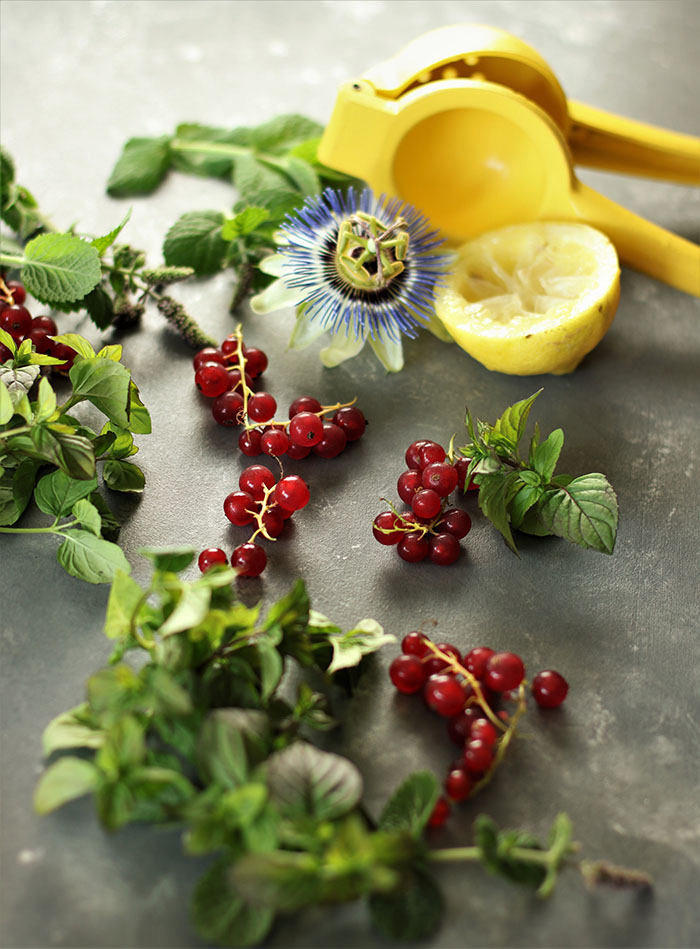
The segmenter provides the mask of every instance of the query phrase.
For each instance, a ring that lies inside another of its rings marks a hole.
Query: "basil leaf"
[[[171,140],[168,135],[157,138],[136,137],[127,141],[107,183],[107,192],[113,197],[123,197],[150,193],[158,187],[166,176],[170,163],[170,144]]]
[[[96,488],[97,484],[96,479],[84,480],[79,480],[67,475],[60,469],[42,477],[37,484],[35,491],[35,501],[40,510],[47,514],[60,517],[68,513],[77,501],[90,495]]]
[[[185,569],[193,561],[195,554],[194,549],[189,547],[173,547],[169,548],[140,548],[139,552],[153,563],[156,569],[160,571],[178,573]]]
[[[84,528],[96,536],[100,536],[101,530],[101,518],[97,508],[84,498],[76,502],[71,513]]]
[[[10,526],[16,522],[25,510],[33,492],[39,463],[30,458],[24,458],[14,471],[6,470],[0,479],[0,526]]]
[[[143,491],[145,486],[145,477],[141,469],[137,465],[121,460],[113,459],[105,462],[103,470],[104,483],[113,490],[122,492],[139,493]]]
[[[144,405],[140,398],[139,390],[135,383],[131,379],[129,389],[129,421],[128,430],[135,434],[150,434],[152,429],[150,415],[148,410]]]
[[[121,548],[113,543],[81,529],[69,529],[60,534],[65,539],[57,551],[57,560],[69,574],[91,583],[112,582],[118,569],[130,573],[130,566]]]
[[[144,591],[125,571],[117,570],[113,580],[107,605],[104,631],[106,636],[111,639],[130,635],[133,615],[137,607],[144,602]]]
[[[336,819],[349,811],[359,802],[362,791],[362,779],[359,771],[350,761],[337,755],[322,751],[303,741],[299,741],[281,751],[276,752],[267,761],[267,779],[272,801],[278,805],[283,813],[290,816],[307,816],[322,820]]]
[[[130,372],[125,366],[111,360],[95,357],[78,360],[68,373],[74,389],[74,395],[88,400],[107,416],[112,421],[124,429],[129,427],[128,409],[130,398]]]
[[[574,479],[566,487],[546,491],[539,512],[542,523],[554,534],[586,548],[609,554],[613,553],[618,521],[618,507],[615,493],[605,476],[599,473],[592,473]]]
[[[101,280],[100,258],[97,250],[85,241],[72,234],[42,234],[25,245],[21,275],[27,291],[43,303],[81,301]]]
[[[509,406],[493,426],[493,433],[506,441],[515,454],[517,447],[523,435],[528,416],[532,405],[542,391],[542,388],[528,398]]]

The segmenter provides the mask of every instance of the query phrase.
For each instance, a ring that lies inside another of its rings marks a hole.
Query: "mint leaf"
[[[124,428],[129,428],[128,408],[130,399],[130,371],[120,363],[97,357],[75,361],[69,373],[74,390],[74,395],[88,400],[107,416],[111,421]]]
[[[509,445],[513,453],[517,453],[517,447],[522,437],[532,404],[543,390],[541,389],[526,399],[518,402],[507,408],[493,426],[493,433],[503,438]]]
[[[71,513],[84,528],[96,536],[100,536],[101,530],[101,518],[97,508],[84,498],[76,502]]]
[[[510,526],[508,514],[508,506],[517,488],[519,473],[515,471],[500,471],[489,474],[480,475],[480,480],[478,500],[481,510],[501,533],[513,552],[517,553]]]
[[[128,430],[135,434],[150,434],[152,430],[150,414],[140,398],[139,390],[135,383],[131,379],[129,387],[129,421]]]
[[[362,793],[362,779],[359,771],[350,761],[337,755],[321,751],[314,746],[305,742],[299,741],[281,751],[275,752],[267,761],[267,780],[271,798],[280,808],[283,814],[290,816],[307,816],[322,820],[335,819],[349,812],[359,801]]]
[[[25,452],[33,457],[52,463],[70,477],[82,480],[92,480],[95,476],[95,459],[91,441],[86,437],[61,430],[54,431],[44,425],[35,425],[31,430],[28,441],[34,447],[24,446]]]
[[[64,750],[72,748],[100,748],[104,741],[104,730],[90,727],[82,719],[88,711],[88,706],[85,702],[80,705],[57,716],[46,727],[42,736],[42,743],[43,753],[46,758],[57,750]]]
[[[132,210],[129,209],[119,225],[103,236],[94,239],[90,242],[97,250],[101,257],[105,252],[114,242],[125,226],[128,222],[131,216]]]
[[[395,791],[385,806],[379,820],[379,829],[384,831],[407,830],[415,837],[421,836],[441,791],[440,786],[436,778],[431,772],[423,771],[410,774]]]
[[[229,789],[241,786],[248,778],[248,765],[244,740],[236,722],[230,720],[226,714],[228,710],[224,709],[210,712],[199,734],[196,757],[198,771],[205,781],[217,783]]]
[[[553,475],[563,446],[564,438],[564,432],[560,429],[553,430],[545,441],[535,447],[532,453],[532,466],[541,476],[544,482],[550,481]]]
[[[309,163],[298,157],[291,156],[286,159],[284,163],[284,170],[302,194],[306,196],[318,194],[321,190],[321,184],[318,175],[314,169]]]
[[[35,491],[35,501],[40,510],[47,514],[57,517],[61,517],[68,513],[79,500],[88,497],[95,489],[97,485],[96,479],[84,480],[78,480],[69,476],[62,471],[58,470],[42,477],[37,484]]]
[[[95,765],[88,761],[73,757],[62,757],[45,771],[40,779],[34,794],[34,809],[38,814],[45,815],[66,803],[93,791],[97,788],[99,781],[99,773]]]
[[[259,226],[270,218],[270,212],[268,209],[250,205],[242,210],[232,218],[225,221],[222,227],[222,238],[227,241],[232,241],[241,236],[245,236],[256,230]]]
[[[341,669],[353,667],[359,664],[363,657],[376,651],[384,645],[396,641],[396,637],[390,634],[385,634],[382,626],[375,619],[363,619],[352,629],[346,633],[329,635],[329,642],[333,650],[333,656],[327,671],[330,675]]]
[[[27,291],[43,303],[81,301],[101,280],[101,270],[99,254],[89,243],[69,234],[43,234],[30,241],[25,247],[21,275]]]
[[[0,342],[4,345],[9,349],[13,356],[15,355],[17,350],[17,346],[16,342],[12,336],[5,330],[0,327]]]
[[[79,334],[71,333],[64,333],[51,338],[57,343],[60,343],[68,347],[85,359],[89,359],[95,356],[95,350],[88,340]]]
[[[271,928],[274,918],[274,911],[268,908],[246,904],[233,890],[231,879],[232,865],[228,857],[220,857],[205,873],[200,879],[194,890],[191,906],[193,923],[198,934],[208,942],[225,947],[256,945],[263,940]]]
[[[166,263],[171,266],[184,266],[191,267],[197,275],[210,275],[222,269],[229,244],[222,236],[222,228],[225,218],[221,212],[213,211],[195,211],[184,214],[171,226],[166,235],[163,247],[163,253]]]
[[[538,501],[542,494],[544,489],[542,487],[525,484],[518,492],[513,499],[510,505],[509,511],[511,528],[520,529],[526,515]]]
[[[294,146],[308,139],[318,137],[323,134],[324,127],[313,120],[299,114],[285,114],[276,117],[250,130],[250,143],[258,151],[273,154],[282,154]]]
[[[158,138],[149,138],[139,137],[130,139],[125,145],[121,155],[113,169],[107,184],[107,192],[113,197],[120,197],[150,193],[158,187],[166,176],[170,162],[170,136],[162,136]]]
[[[233,168],[234,156],[208,151],[204,148],[200,151],[177,148],[181,143],[186,144],[194,142],[206,144],[211,143],[237,146],[247,148],[250,144],[250,130],[242,127],[229,130],[190,123],[177,125],[172,156],[172,167],[184,173],[221,178],[229,178]]]
[[[251,155],[243,155],[236,159],[233,180],[234,185],[243,199],[256,204],[262,204],[265,202],[259,200],[261,195],[289,190],[290,186],[289,180],[285,174],[271,167],[250,154]]]
[[[435,934],[439,928],[444,910],[444,902],[440,891],[434,879],[424,867],[416,866],[402,876],[400,887],[396,892],[371,894],[369,901],[369,907],[373,924],[383,936],[393,940],[410,941],[426,939]]]
[[[155,568],[160,571],[177,573],[185,569],[193,561],[195,554],[194,549],[189,547],[173,547],[169,548],[141,548],[139,552],[153,563]]]
[[[208,613],[211,599],[211,591],[209,587],[191,584],[182,584],[179,599],[174,609],[159,631],[161,636],[165,637],[182,632],[201,623]]]
[[[131,631],[132,620],[134,612],[139,605],[145,602],[143,589],[125,571],[116,570],[113,579],[107,606],[104,631],[106,636],[111,639],[118,638],[128,635]]]
[[[112,582],[118,569],[130,573],[130,566],[121,548],[113,543],[82,529],[69,529],[60,533],[64,540],[57,552],[58,561],[70,575],[91,583]]]
[[[552,533],[585,548],[611,554],[614,548],[618,521],[618,507],[615,493],[605,476],[599,473],[592,473],[574,479],[565,487],[545,492],[539,511],[541,523]]]
[[[19,464],[14,471],[6,470],[0,478],[0,526],[9,526],[15,523],[23,513],[32,495],[35,483],[37,470],[39,466],[38,462],[30,458],[25,458]]]
[[[105,462],[103,470],[103,476],[106,485],[113,490],[132,493],[139,493],[143,491],[145,486],[145,477],[142,471],[137,465],[118,459],[113,459]]]

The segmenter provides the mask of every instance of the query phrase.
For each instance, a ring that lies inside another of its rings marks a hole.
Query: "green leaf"
[[[156,570],[167,572],[171,572],[178,573],[185,569],[193,560],[195,556],[195,551],[192,547],[184,547],[144,548],[140,548],[139,552],[153,563]]]
[[[130,208],[120,223],[106,235],[93,239],[91,243],[97,250],[99,255],[102,256],[108,248],[112,245],[131,217],[132,209]]]
[[[514,529],[520,529],[525,517],[527,513],[537,502],[541,496],[544,489],[539,486],[527,485],[526,483],[518,492],[510,503],[509,511],[511,527]]]
[[[137,607],[144,602],[144,591],[125,571],[117,570],[114,576],[107,606],[104,631],[106,636],[111,639],[124,637],[130,635],[132,618]]]
[[[32,495],[35,483],[37,470],[39,466],[37,462],[30,458],[24,458],[13,472],[6,471],[0,480],[0,526],[8,526],[14,524],[23,513]]]
[[[24,249],[24,258],[21,273],[27,291],[43,303],[81,301],[101,280],[100,258],[97,250],[88,243],[72,234],[42,234],[29,242]]]
[[[205,586],[190,584],[183,584],[181,588],[180,597],[174,610],[159,630],[161,636],[165,637],[188,630],[202,622],[208,613],[211,600],[211,589]]]
[[[167,264],[173,266],[185,266],[193,268],[197,275],[209,275],[222,270],[229,243],[222,237],[222,228],[225,218],[221,212],[213,211],[186,212],[168,229],[163,246],[163,254]]]
[[[164,180],[170,164],[170,144],[171,140],[168,135],[157,138],[136,137],[128,140],[110,176],[107,186],[107,192],[113,197],[146,194],[155,190]]]
[[[248,775],[248,765],[244,738],[235,721],[225,714],[227,709],[211,711],[201,729],[197,746],[197,766],[201,776],[205,781],[218,783],[222,786],[228,788],[238,787],[246,782]]]
[[[231,880],[231,863],[229,857],[222,857],[213,864],[200,879],[194,889],[191,906],[193,924],[200,937],[210,943],[227,947],[255,945],[263,941],[274,921],[274,911],[268,908],[254,907],[246,903],[234,892]]]
[[[375,893],[370,896],[369,905],[372,922],[382,935],[392,940],[409,941],[428,939],[438,931],[443,915],[444,903],[441,893],[433,877],[422,866],[416,866],[402,877],[400,889],[391,893]]]
[[[34,457],[50,462],[58,467],[70,477],[82,480],[93,480],[95,476],[95,459],[91,441],[85,437],[60,430],[56,431],[43,425],[35,425],[30,432],[30,440],[33,446],[31,452]]]
[[[441,790],[435,775],[427,771],[413,773],[406,778],[393,794],[385,806],[379,821],[379,829],[384,831],[407,830],[415,837],[420,837],[432,812]]]
[[[57,552],[58,561],[70,575],[91,583],[111,582],[114,578],[117,570],[130,572],[130,566],[122,550],[118,545],[80,529],[68,529],[61,534],[64,540]]]
[[[271,606],[265,617],[264,629],[269,630],[275,625],[282,630],[283,636],[292,639],[303,633],[306,629],[309,615],[309,598],[304,582],[299,578],[288,593]]]
[[[72,509],[75,503],[81,499],[86,498],[96,489],[97,484],[96,479],[86,480],[78,480],[67,475],[62,471],[58,470],[44,476],[38,482],[35,492],[35,500],[38,506],[44,513],[58,517],[64,516]]]
[[[139,493],[143,491],[145,486],[145,477],[142,471],[137,465],[122,460],[114,459],[105,462],[103,470],[103,476],[106,485],[113,490],[124,492]]]
[[[501,471],[490,474],[480,475],[479,496],[479,506],[485,515],[501,533],[512,550],[517,553],[508,518],[508,506],[513,496],[513,491],[517,489],[519,475],[517,471]]]
[[[7,331],[0,327],[0,343],[6,346],[11,352],[14,356],[17,350],[17,345],[14,339]]]
[[[135,434],[150,434],[152,430],[151,425],[151,418],[148,410],[144,405],[140,398],[139,389],[132,380],[129,387],[129,421],[128,430]]]
[[[556,429],[550,433],[547,439],[536,447],[533,452],[532,465],[541,476],[543,481],[550,481],[553,475],[563,446],[564,438],[564,432],[560,429]]]
[[[313,854],[277,850],[268,853],[244,854],[232,868],[232,878],[236,892],[256,903],[291,913],[306,905],[324,901],[324,881],[319,860]],[[329,887],[338,879],[339,871],[335,866],[329,881]]]
[[[285,160],[284,167],[285,171],[302,194],[306,196],[318,194],[321,190],[321,184],[318,175],[314,169],[309,163],[298,157],[290,156]]]
[[[84,722],[88,709],[88,704],[84,702],[74,708],[62,713],[53,719],[46,727],[42,736],[42,747],[45,758],[56,751],[74,748],[87,748],[98,749],[103,745],[105,733],[102,729],[94,728]]]
[[[34,809],[38,814],[45,815],[66,803],[93,791],[98,787],[99,773],[95,765],[88,761],[68,756],[60,759],[50,766],[41,777],[34,794]]]
[[[101,494],[97,490],[89,496],[89,500],[97,509],[100,514],[102,523],[102,536],[111,540],[115,540],[120,528],[120,524],[108,506]]]
[[[7,388],[3,381],[0,379],[0,425],[4,425],[9,422],[15,413],[13,401]]]
[[[294,146],[308,139],[319,137],[323,132],[323,126],[311,119],[299,114],[285,114],[276,117],[258,126],[250,131],[250,143],[257,151],[275,154],[282,154]]]
[[[382,626],[375,619],[363,619],[351,630],[343,634],[329,636],[329,641],[333,650],[333,657],[327,671],[330,675],[341,669],[356,666],[364,656],[373,653],[387,643],[396,642],[396,637],[390,634],[385,634]]]
[[[259,226],[270,218],[270,210],[250,205],[237,214],[232,218],[225,221],[222,227],[222,238],[227,241],[232,241],[241,236],[245,236],[256,230]]]
[[[120,344],[113,344],[102,347],[96,354],[98,358],[108,358],[118,362],[121,360],[123,348]]]
[[[97,508],[85,499],[80,499],[74,506],[71,513],[84,528],[96,536],[100,536],[101,530],[101,518]]]
[[[362,791],[362,778],[357,768],[348,760],[340,756],[319,750],[314,746],[305,742],[298,741],[288,747],[275,753],[267,761],[267,779],[272,801],[279,806],[282,813],[292,816],[306,815],[321,820],[335,819],[349,812],[359,802]]]
[[[615,492],[603,474],[591,473],[574,479],[565,487],[549,490],[544,494],[539,510],[540,520],[550,532],[585,548],[611,554],[615,545],[618,517],[618,507]]]
[[[233,182],[242,199],[257,205],[265,203],[260,199],[262,195],[288,190],[290,186],[289,180],[285,174],[272,168],[252,155],[242,155],[236,159],[234,170]]]
[[[15,406],[15,412],[21,398],[29,393],[39,375],[40,371],[39,367],[29,365],[21,367],[16,367],[11,366],[0,366],[0,382],[4,383],[12,399]]]
[[[100,329],[105,329],[111,325],[114,319],[114,302],[112,298],[102,285],[98,285],[86,296],[82,302],[94,324]]]
[[[55,410],[57,402],[55,393],[48,379],[44,376],[40,381],[37,400],[37,407],[35,415],[37,421],[43,421],[51,417]],[[2,394],[0,391],[0,403],[2,400]]]
[[[115,459],[122,459],[130,456],[138,452],[138,448],[134,445],[133,434],[128,430],[120,427],[108,421],[103,427],[101,432],[101,436],[113,436],[102,452],[95,452],[100,456],[104,456]]]
[[[277,687],[283,672],[283,659],[275,646],[265,639],[261,639],[256,642],[256,649],[260,665],[261,687],[261,697],[264,703],[268,700]]]
[[[517,451],[517,447],[522,437],[532,404],[542,391],[542,388],[527,399],[518,402],[507,408],[493,426],[494,435],[500,436],[507,441],[514,453]]]
[[[179,171],[192,174],[221,178],[229,178],[233,169],[234,156],[209,152],[204,148],[200,151],[181,150],[175,147],[172,153],[172,166]],[[248,147],[250,143],[250,130],[242,127],[230,130],[189,123],[184,123],[176,127],[176,144],[192,142],[226,144],[242,147]]]
[[[93,347],[89,341],[83,336],[73,333],[66,333],[52,337],[56,343],[60,343],[68,347],[85,359],[90,359],[96,355]]]
[[[128,408],[130,395],[130,371],[124,366],[111,360],[94,357],[77,361],[70,370],[69,376],[74,388],[74,395],[88,400],[120,427],[129,428]]]

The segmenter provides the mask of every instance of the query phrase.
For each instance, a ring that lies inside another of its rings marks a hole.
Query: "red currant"
[[[446,655],[452,657],[456,662],[461,662],[461,655],[459,649],[451,643],[442,642],[436,644],[436,648]]]
[[[323,423],[319,416],[310,412],[299,412],[292,417],[289,426],[289,438],[295,444],[311,447],[317,444],[322,440],[324,432]]]
[[[335,424],[342,428],[346,436],[348,442],[358,440],[364,434],[366,427],[366,420],[363,413],[357,408],[353,406],[348,406],[340,409],[333,415],[332,420]]]
[[[460,491],[464,492],[465,490],[466,479],[468,470],[471,460],[467,458],[461,458],[455,461],[454,466],[458,474],[458,487]],[[478,490],[478,486],[472,478],[466,488],[467,491]]]
[[[285,454],[289,447],[289,438],[285,431],[277,428],[268,428],[263,433],[261,437],[261,448],[264,453],[271,456],[279,457]]]
[[[276,402],[272,395],[266,392],[260,392],[251,397],[248,403],[248,415],[251,420],[257,423],[262,423],[267,422],[273,418],[276,410]]]
[[[392,546],[398,544],[405,532],[395,529],[399,519],[396,514],[390,511],[380,513],[374,520],[373,525],[373,533],[376,540],[381,544],[387,546]],[[382,533],[380,529],[388,530],[392,533]]]
[[[427,825],[432,828],[437,828],[442,826],[448,818],[450,813],[450,807],[448,802],[441,795],[437,800],[430,817],[427,822]]]
[[[398,478],[397,487],[397,492],[402,501],[406,504],[410,505],[416,492],[421,489],[421,477],[419,471],[411,469],[402,473]]]
[[[227,361],[231,361],[239,354],[239,342],[235,335],[230,335],[221,343],[221,351]],[[245,354],[246,350],[245,346],[241,341],[240,345],[242,354]]]
[[[433,655],[423,661],[428,675],[432,675],[441,673],[445,671],[449,668],[449,663],[443,659]]]
[[[465,537],[471,528],[471,519],[467,512],[456,508],[445,510],[437,526],[441,532],[451,534],[458,539]]]
[[[284,518],[279,507],[276,506],[265,511],[262,517],[262,521],[265,529],[271,538],[275,538],[279,537],[283,530],[284,526]]]
[[[442,498],[447,497],[457,487],[458,477],[456,469],[450,464],[443,462],[435,462],[426,466],[422,472],[422,484],[424,488],[429,488],[433,490]]]
[[[551,670],[546,670],[536,674],[533,679],[531,687],[533,696],[538,705],[545,708],[552,708],[560,706],[566,698],[569,686],[566,680],[558,672]]]
[[[517,688],[524,678],[525,668],[521,658],[515,654],[508,652],[502,652],[493,654],[487,661],[483,680],[486,686],[497,692],[506,692]]]
[[[73,364],[76,357],[76,352],[70,347],[64,344],[55,344],[52,348],[52,357],[63,360],[63,364],[55,366],[56,370],[62,373],[68,373]]]
[[[424,696],[427,704],[432,710],[445,717],[452,717],[463,708],[466,697],[464,687],[454,676],[446,674],[438,674],[429,677],[424,688]]]
[[[26,291],[24,285],[17,281],[12,280],[7,281],[6,285],[12,296],[14,305],[20,305],[24,303],[26,298]]]
[[[225,516],[236,526],[245,526],[253,521],[256,508],[255,500],[249,492],[245,491],[231,492],[224,500],[223,504]]]
[[[326,458],[333,458],[339,455],[343,451],[346,446],[347,440],[345,432],[341,427],[330,421],[323,421],[323,434],[321,439],[313,448],[314,452],[321,457]]]
[[[205,397],[211,398],[215,398],[227,391],[231,388],[231,382],[228,371],[220,364],[211,362],[207,362],[202,364],[195,374],[194,380],[196,386]]]
[[[0,327],[10,334],[14,339],[19,340],[23,338],[30,330],[32,323],[32,318],[30,312],[22,305],[17,304],[6,306],[0,313]]]
[[[276,477],[270,469],[263,465],[256,464],[248,467],[242,471],[239,477],[239,488],[241,492],[246,492],[256,501],[261,501],[265,496],[265,488],[272,488],[276,482]]]
[[[405,461],[408,468],[416,470],[420,469],[420,462],[419,453],[422,447],[430,443],[426,440],[419,440],[412,443],[407,449],[405,455]]]
[[[473,774],[482,774],[487,771],[493,759],[493,753],[492,746],[480,739],[470,739],[466,744],[464,750],[464,763],[467,770]]]
[[[193,366],[196,372],[204,363],[217,363],[221,365],[225,365],[225,359],[223,353],[214,347],[205,347],[194,356],[193,362]]]
[[[477,679],[482,681],[485,671],[486,665],[489,659],[495,654],[493,650],[487,647],[476,647],[466,654],[464,660],[464,667]]]
[[[456,802],[460,802],[466,799],[470,794],[472,787],[472,781],[467,771],[461,767],[451,769],[448,774],[444,785],[447,797]]]
[[[221,548],[206,548],[201,552],[198,558],[198,567],[203,574],[212,567],[219,564],[228,564],[228,558],[225,552]]]
[[[31,341],[36,352],[44,354],[52,354],[54,347],[54,343],[46,329],[36,328],[32,325],[30,332],[24,337]]]
[[[448,735],[456,745],[462,748],[467,740],[471,737],[471,729],[473,724],[477,721],[484,719],[484,714],[482,709],[476,705],[469,705],[450,719],[447,726]]]
[[[424,685],[427,679],[423,664],[417,657],[403,654],[394,659],[389,668],[389,674],[392,682],[397,690],[403,694],[412,694],[419,691]]]
[[[461,551],[459,541],[452,533],[442,533],[435,536],[431,537],[429,555],[431,561],[437,565],[445,566],[453,564],[459,558]]]
[[[290,442],[287,451],[287,457],[293,460],[300,460],[307,457],[311,453],[311,448],[300,445]]]
[[[238,443],[240,451],[247,456],[254,457],[262,453],[261,444],[261,437],[262,433],[257,429],[251,429],[242,432],[239,438]]]
[[[430,441],[419,449],[418,456],[421,470],[433,463],[444,461],[446,455],[443,447],[437,443]]]
[[[274,497],[278,504],[288,510],[293,511],[299,510],[305,507],[308,503],[310,496],[309,488],[300,476],[294,475],[284,477],[280,480],[275,488]]]
[[[419,517],[426,520],[432,519],[439,513],[441,506],[441,500],[438,494],[434,491],[430,489],[419,489],[414,495],[411,501],[411,507],[414,513]]]
[[[469,736],[471,740],[481,740],[491,747],[496,744],[499,737],[499,732],[493,724],[485,718],[477,718],[472,724]]]
[[[13,358],[12,351],[7,347],[4,344],[0,343],[0,365],[4,363],[4,362]]]
[[[57,335],[58,329],[54,320],[49,315],[41,315],[43,316],[33,317],[32,322],[31,331],[39,329],[45,330],[51,336]]]
[[[244,402],[242,395],[238,392],[232,391],[227,391],[215,398],[212,403],[212,413],[213,417],[218,424],[226,426],[235,426],[239,424],[240,420],[239,416],[242,411]]]
[[[264,372],[268,365],[268,359],[266,354],[262,350],[252,347],[245,350],[245,371],[254,379]]]
[[[409,532],[404,534],[398,544],[397,548],[399,556],[407,562],[415,563],[424,560],[428,553],[429,549],[429,542],[418,532]]]
[[[430,651],[427,638],[420,632],[412,631],[402,638],[401,648],[403,653],[416,656],[422,658],[427,655]]]
[[[317,413],[322,411],[322,406],[319,401],[312,397],[304,396],[300,396],[292,402],[289,408],[288,417],[291,419],[301,412],[306,412]]]
[[[228,371],[231,389],[242,393],[244,385],[247,390],[251,392],[253,388],[253,380],[248,373],[245,373],[242,381],[241,373],[239,369],[230,369]]]
[[[238,575],[244,577],[258,577],[263,571],[267,562],[267,556],[265,550],[260,546],[254,543],[246,543],[235,548],[232,554],[231,561],[231,565],[238,570]]]

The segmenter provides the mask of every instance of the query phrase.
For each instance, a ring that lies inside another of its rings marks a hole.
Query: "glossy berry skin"
[[[292,475],[281,479],[275,487],[274,496],[275,501],[282,507],[290,511],[296,511],[305,507],[308,503],[310,496],[309,488],[300,476]]]
[[[453,768],[448,773],[444,786],[447,797],[456,802],[460,802],[466,799],[469,795],[472,789],[472,780],[468,772],[463,768]]]
[[[247,408],[250,420],[256,423],[262,423],[267,422],[273,418],[276,410],[276,402],[273,396],[266,392],[255,393],[249,400]]]
[[[461,662],[461,655],[459,649],[453,644],[445,642],[436,643],[436,648],[446,655],[451,657],[458,662]]]
[[[400,557],[406,562],[415,563],[424,560],[429,551],[429,542],[417,532],[404,533],[397,546],[397,550]]]
[[[465,746],[463,756],[466,769],[473,774],[482,774],[487,771],[491,764],[493,759],[493,753],[492,746],[480,739],[470,739]]]
[[[6,361],[12,359],[13,357],[12,351],[7,347],[4,344],[0,343],[0,364],[2,364]]]
[[[346,447],[347,439],[344,431],[341,427],[330,421],[323,421],[323,434],[321,440],[314,446],[313,451],[320,457],[331,459],[338,456]]]
[[[402,638],[401,647],[403,653],[421,658],[429,654],[430,651],[427,638],[421,633],[416,631],[412,631]]]
[[[253,379],[246,372],[242,381],[240,370],[236,369],[231,369],[229,372],[230,385],[231,389],[235,390],[242,393],[244,384],[249,392],[251,392],[253,388]]]
[[[201,552],[198,558],[198,566],[201,572],[204,573],[217,564],[228,565],[228,558],[225,552],[219,548],[207,548]]]
[[[32,327],[29,333],[24,337],[31,341],[36,352],[44,354],[52,354],[54,343],[46,329]]]
[[[38,329],[45,330],[50,336],[57,335],[58,331],[57,325],[53,319],[47,315],[41,315],[32,319],[32,324],[30,332]]]
[[[18,281],[11,280],[7,281],[6,285],[12,296],[15,305],[21,305],[25,302],[26,296],[25,286]]]
[[[446,456],[445,452],[442,446],[435,442],[430,441],[420,449],[418,453],[421,471],[431,464],[436,463],[443,462]]]
[[[246,543],[235,548],[231,557],[231,565],[238,570],[238,576],[253,578],[260,575],[263,571],[267,562],[267,556],[265,550],[260,546],[254,543]]]
[[[228,372],[221,364],[208,362],[202,364],[195,374],[194,380],[196,386],[203,395],[208,398],[216,398],[231,388],[231,380]]]
[[[264,372],[268,365],[268,359],[266,353],[258,348],[250,347],[245,350],[245,371],[254,379]]]
[[[449,668],[448,662],[438,657],[431,654],[430,658],[424,659],[424,664],[426,668],[428,675],[440,674]]]
[[[421,690],[426,682],[426,673],[423,665],[418,657],[402,654],[395,658],[389,667],[389,676],[396,689],[403,694],[412,694]]]
[[[232,362],[234,358],[238,355],[239,343],[235,335],[230,335],[221,343],[221,351],[228,362]],[[246,351],[245,345],[241,343],[243,355]]]
[[[212,414],[214,419],[218,424],[230,427],[240,424],[239,414],[243,411],[243,396],[238,392],[228,391],[218,396],[212,401]]]
[[[420,488],[414,495],[411,501],[411,508],[415,515],[423,519],[428,520],[433,518],[439,513],[441,506],[441,500],[438,494],[430,489],[426,489]]]
[[[477,680],[482,680],[485,672],[487,661],[495,654],[494,650],[487,647],[476,647],[466,654],[464,658],[464,666]]]
[[[478,718],[472,724],[469,736],[470,740],[481,740],[491,747],[495,745],[499,737],[499,732],[493,724],[485,718]]]
[[[458,747],[463,748],[466,742],[471,736],[471,729],[476,721],[484,720],[484,713],[482,709],[475,705],[470,705],[459,712],[449,720],[447,727],[448,734],[450,738]]]
[[[444,717],[452,717],[463,708],[466,696],[464,688],[454,676],[446,674],[439,674],[428,677],[424,690],[424,697],[426,702],[431,709]]]
[[[456,562],[460,555],[461,549],[458,539],[452,533],[442,533],[435,536],[431,537],[429,555],[431,561],[437,565],[444,566],[450,565]]]
[[[483,680],[486,686],[496,692],[506,692],[517,688],[525,676],[525,669],[521,657],[509,652],[494,653],[489,659],[486,664]]]
[[[356,441],[364,434],[366,427],[366,420],[362,412],[357,408],[353,406],[347,406],[336,411],[332,418],[333,423],[342,428],[346,436],[348,442]]]
[[[276,506],[265,511],[262,517],[263,524],[267,532],[271,538],[275,539],[280,536],[284,528],[284,518],[279,507]]]
[[[30,330],[32,323],[32,318],[30,312],[22,305],[15,304],[7,306],[0,312],[0,327],[2,328],[17,340],[21,340]]]
[[[387,546],[393,546],[399,543],[405,532],[394,529],[398,520],[397,516],[391,511],[381,512],[374,520],[373,525],[373,534],[376,540],[381,544]],[[380,529],[392,531],[387,534],[381,532]]]
[[[427,822],[427,827],[436,828],[443,826],[450,814],[450,806],[446,799],[441,796],[437,800],[430,817]]]
[[[408,469],[419,470],[420,468],[420,459],[419,454],[422,447],[429,444],[428,440],[419,440],[412,443],[407,449],[405,455],[405,461]]]
[[[416,470],[410,469],[400,475],[397,482],[397,492],[401,500],[406,504],[410,505],[416,492],[422,488],[420,472]]]
[[[541,708],[554,708],[560,706],[566,698],[569,686],[564,677],[554,670],[546,670],[536,674],[533,678],[531,688],[534,699]]]
[[[441,498],[445,498],[454,491],[457,486],[458,476],[456,469],[451,465],[445,462],[435,462],[425,467],[422,472],[422,487],[434,490]]]
[[[467,535],[471,528],[471,519],[467,512],[456,508],[452,508],[445,510],[437,526],[441,532],[451,534],[458,539],[461,539]]]
[[[291,441],[287,450],[287,457],[293,460],[300,460],[307,457],[311,452],[311,448],[295,444]]]
[[[254,513],[256,509],[256,503],[251,494],[245,491],[231,492],[224,500],[223,505],[225,516],[236,526],[245,526],[251,523],[254,519]]]
[[[289,447],[289,437],[283,430],[275,428],[271,428],[264,431],[261,437],[261,448],[264,454],[276,457],[280,457],[286,453]]]
[[[196,372],[204,363],[217,363],[223,366],[227,364],[222,352],[213,347],[205,347],[196,354],[193,359],[193,366]]]
[[[322,440],[324,432],[322,420],[316,414],[309,412],[299,412],[292,417],[289,426],[289,440],[295,444],[308,447],[312,447],[317,444]]]
[[[62,373],[67,373],[73,365],[76,356],[76,352],[68,346],[64,344],[54,344],[51,355],[56,358],[64,361],[62,365],[55,366],[56,370]]]
[[[318,400],[312,397],[304,396],[300,396],[292,402],[289,408],[288,417],[291,419],[301,412],[319,413],[322,409],[322,405]]]
[[[252,457],[256,456],[262,453],[261,444],[261,437],[262,433],[256,429],[250,429],[241,433],[238,442],[239,450],[247,456]]]
[[[240,491],[249,493],[254,501],[262,501],[265,495],[265,488],[272,488],[276,482],[276,477],[270,469],[263,465],[256,464],[248,467],[242,471],[239,477],[239,487]]]

